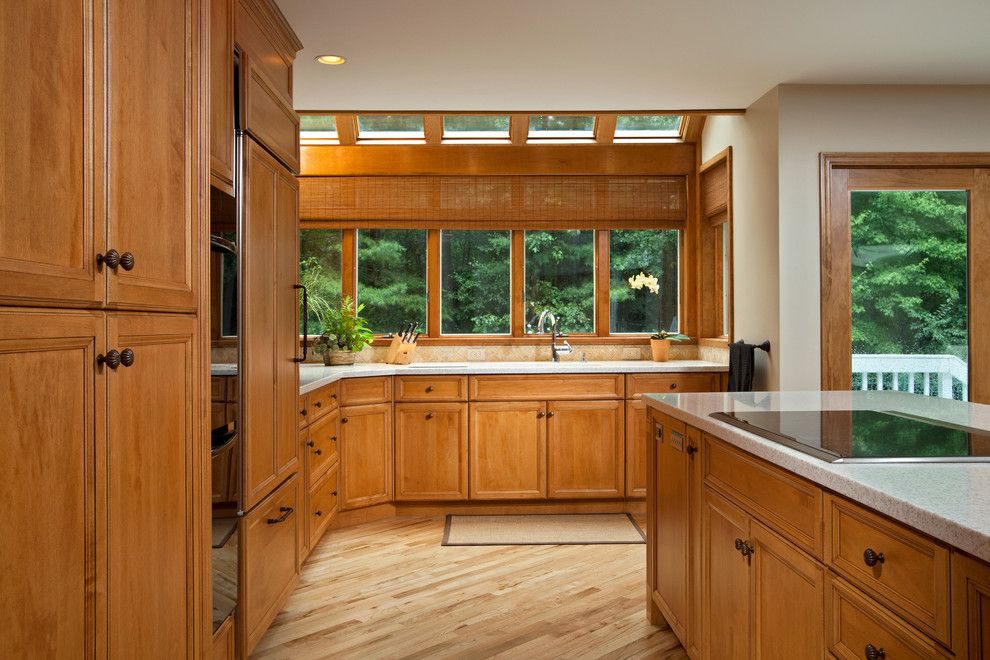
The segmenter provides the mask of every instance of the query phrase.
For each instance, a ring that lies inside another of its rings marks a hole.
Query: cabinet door
[[[400,403],[395,405],[395,494],[397,500],[463,500],[468,498],[468,409],[466,403]]]
[[[990,658],[990,565],[955,552],[952,556],[952,606],[954,642],[953,646],[957,657],[975,660]]]
[[[551,401],[547,407],[548,493],[549,498],[609,498],[622,497],[625,491],[624,436],[624,421],[623,400],[614,401]]]
[[[824,645],[824,571],[815,561],[766,527],[753,520],[751,527],[750,543],[754,550],[752,561],[754,637],[753,658],[809,658],[821,656]]]
[[[482,402],[470,404],[469,482],[471,499],[542,499],[547,497],[547,476],[546,411],[544,402]]]
[[[241,339],[242,355],[243,426],[245,439],[245,508],[253,507],[298,468],[298,368],[294,361],[298,336],[296,293],[293,288],[297,275],[296,189],[294,177],[253,141],[245,138],[241,144],[244,156],[242,237],[240,258],[242,299],[251,303],[243,306]]]
[[[625,401],[626,409],[625,421],[626,433],[625,460],[626,478],[625,485],[627,498],[645,498],[647,489],[647,436],[650,432],[647,417],[646,404],[640,399]]]
[[[202,446],[199,440],[199,374],[197,322],[192,316],[113,314],[108,317],[107,347],[133,350],[133,364],[112,369],[102,367],[107,383],[108,400],[106,497],[107,501],[107,563],[110,568],[107,587],[108,649],[109,657],[182,657],[192,655],[193,626],[194,546],[180,540],[197,538],[193,513],[200,505],[196,495],[200,477],[195,454]]]
[[[207,0],[210,4],[210,46],[209,50],[210,92],[210,162],[211,184],[233,195],[234,144],[234,110],[233,23],[234,19],[233,0]]]
[[[199,33],[201,0],[107,0],[106,76],[107,102],[106,145],[107,247],[134,255],[133,269],[127,270],[122,265],[108,273],[108,304],[119,307],[194,311],[197,303],[194,285],[198,280],[199,216],[204,176],[200,163],[200,144],[204,129],[200,116],[200,52]]]
[[[97,438],[103,434],[105,403],[101,377],[96,374],[96,355],[104,345],[104,323],[101,314],[81,312],[24,312],[0,309],[0,417],[3,421],[3,450],[0,454],[0,501],[4,502],[3,540],[0,544],[0,619],[0,658],[44,658],[95,657],[96,597],[105,576],[96,566],[96,475]]]
[[[344,511],[392,501],[392,432],[391,403],[341,407],[341,507]]]
[[[652,501],[650,527],[657,529],[652,547],[655,599],[662,613],[679,639],[686,644],[688,624],[689,547],[690,543],[689,517],[690,471],[687,450],[688,441],[683,428],[675,428],[661,420],[655,423],[655,430],[650,445],[656,473],[653,483],[656,495],[651,495]]]
[[[104,219],[94,206],[100,188],[95,157],[97,117],[101,112],[102,94],[93,94],[94,73],[100,71],[99,57],[91,59],[94,43],[102,42],[102,21],[94,12],[94,0],[0,2],[0,89],[0,115],[3,119],[3,137],[0,141],[0,163],[4,164],[0,185],[0,302],[11,304],[98,306],[104,298],[104,278],[97,270],[95,258],[105,247]],[[34,55],[41,43],[49,56]]]
[[[751,657],[752,646],[749,559],[736,549],[736,540],[748,541],[750,521],[744,512],[710,489],[705,487],[702,510],[702,546],[704,589],[702,606],[704,635],[706,642],[703,646],[705,659],[720,660],[724,658],[743,659]]]

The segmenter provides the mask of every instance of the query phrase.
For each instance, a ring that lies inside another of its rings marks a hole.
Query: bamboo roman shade
[[[520,225],[536,228],[630,228],[683,227],[687,219],[686,180],[684,176],[548,176],[378,176],[356,177],[300,177],[300,217],[303,222],[357,227],[368,226],[406,226],[487,228]]]
[[[706,218],[710,218],[724,212],[727,208],[728,194],[728,165],[726,161],[722,161],[703,173],[701,179],[701,196],[703,213]]]

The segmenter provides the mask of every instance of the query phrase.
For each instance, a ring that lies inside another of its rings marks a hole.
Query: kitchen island
[[[820,417],[831,425],[847,411],[886,411],[972,429],[974,438],[990,429],[990,407],[892,392],[781,392],[768,393],[644,395],[650,413],[648,439],[648,615],[655,624],[667,620],[692,657],[750,657],[767,656],[864,658],[925,657],[990,658],[990,462],[831,463],[711,416],[712,412],[797,411],[841,413]]]

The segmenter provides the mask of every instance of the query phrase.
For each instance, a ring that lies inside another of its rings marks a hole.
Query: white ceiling
[[[604,0],[276,0],[305,46],[295,65],[295,106],[302,110],[600,110],[744,108],[778,83],[919,84],[990,84],[990,0]],[[334,67],[314,63],[314,56],[327,53],[344,55],[348,63]]]

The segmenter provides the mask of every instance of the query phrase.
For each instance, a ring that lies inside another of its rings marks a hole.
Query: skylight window
[[[509,115],[445,115],[443,119],[443,139],[480,139],[509,138]]]
[[[682,123],[682,117],[678,115],[619,115],[616,120],[615,138],[619,139],[628,138],[664,138],[679,137]]]
[[[358,136],[359,140],[370,139],[421,139],[425,138],[423,118],[421,115],[358,115]]]
[[[553,139],[594,138],[595,117],[591,115],[532,115],[529,121],[529,138],[534,139],[549,138]]]
[[[300,139],[305,140],[336,141],[338,137],[336,125],[336,117],[333,115],[309,114],[301,114],[299,118],[300,120]]]

